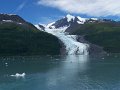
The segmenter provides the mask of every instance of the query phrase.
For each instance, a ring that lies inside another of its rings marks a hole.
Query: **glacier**
[[[90,53],[88,51],[89,45],[85,43],[81,43],[77,41],[77,35],[69,35],[65,33],[65,31],[67,27],[63,27],[65,28],[57,29],[52,29],[46,28],[45,31],[49,33],[50,33],[55,36],[63,42],[65,46],[66,52],[66,54],[71,55],[87,55]]]
[[[64,23],[66,24],[60,26],[58,25],[60,27],[55,28],[57,27],[53,24],[58,24],[57,20],[56,22],[53,22],[45,26],[44,24],[45,29],[44,31],[51,34],[55,36],[60,40],[62,41],[64,45],[66,50],[66,54],[71,55],[87,55],[89,54],[89,50],[87,49],[89,49],[89,45],[85,43],[78,42],[77,39],[77,35],[70,35],[66,32],[65,31],[71,26],[71,22],[74,23],[80,24],[84,24],[87,20],[90,20],[86,18],[82,18],[78,16],[73,16],[69,14],[68,15],[64,17],[61,19],[59,19],[64,21],[59,22],[61,21],[58,22],[61,24],[61,22],[66,22],[69,24]],[[38,28],[40,30],[42,29],[37,25],[35,25],[37,29]],[[92,18],[90,19],[96,20],[96,18]]]

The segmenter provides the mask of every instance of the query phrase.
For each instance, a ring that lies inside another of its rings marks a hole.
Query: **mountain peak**
[[[66,17],[68,22],[70,22],[70,21],[75,19],[75,16],[73,16],[69,14],[67,14]]]

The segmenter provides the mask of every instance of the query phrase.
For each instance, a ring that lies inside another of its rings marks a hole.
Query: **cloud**
[[[17,7],[16,12],[20,11],[21,10],[25,7],[26,3],[27,2],[24,2],[22,3]]]
[[[91,16],[98,16],[96,17],[103,16],[120,16],[120,0],[114,1],[116,0],[39,0],[38,3],[40,5],[42,5],[52,7],[57,8],[63,11],[65,11],[69,13],[81,14],[85,14]]]

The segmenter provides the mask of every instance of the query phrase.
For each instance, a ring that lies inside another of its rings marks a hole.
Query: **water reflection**
[[[76,83],[75,79],[76,80],[80,79],[79,78],[77,79],[79,73],[83,74],[84,73],[86,72],[88,65],[89,60],[89,56],[87,55],[76,55],[78,56],[72,55],[68,55],[70,56],[66,56],[64,57],[60,66],[51,70],[48,72],[46,78],[47,76],[46,82],[47,80],[47,87],[53,87],[55,86],[61,88],[59,87],[63,87],[67,89],[69,88],[62,86],[60,86],[64,84],[63,83],[66,85],[72,85],[74,81]],[[72,90],[71,87],[70,89]]]
[[[87,69],[89,60],[89,55],[68,55],[70,56],[66,56],[65,59],[65,60],[67,63],[62,64],[64,65],[63,68],[65,69],[66,68],[70,68],[75,69],[72,71],[74,71],[78,72],[76,70],[80,70],[78,71],[83,72]]]

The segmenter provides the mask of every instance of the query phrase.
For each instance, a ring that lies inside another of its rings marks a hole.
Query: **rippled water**
[[[116,54],[113,54],[109,55],[96,55],[92,56],[80,55],[74,56],[76,55],[64,56],[45,56],[17,57],[1,57],[0,60],[0,90],[119,90],[120,88],[120,55]],[[17,73],[24,73],[26,74],[25,77],[12,77],[9,75],[14,75]]]

